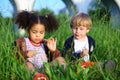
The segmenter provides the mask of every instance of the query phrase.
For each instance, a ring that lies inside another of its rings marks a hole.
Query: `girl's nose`
[[[36,36],[39,37],[40,35],[41,34],[37,33]]]

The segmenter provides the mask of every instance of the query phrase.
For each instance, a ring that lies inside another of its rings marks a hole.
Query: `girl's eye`
[[[44,31],[40,31],[40,34],[44,34]]]
[[[32,31],[34,33],[38,33],[36,31]]]

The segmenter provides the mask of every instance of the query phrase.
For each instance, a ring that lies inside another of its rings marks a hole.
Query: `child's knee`
[[[30,62],[28,62],[26,63],[28,68],[30,71],[34,71],[34,67],[32,63]]]
[[[58,57],[56,58],[51,62],[52,64],[57,63],[61,66],[63,65],[65,69],[66,67],[66,62],[64,58],[62,57]]]

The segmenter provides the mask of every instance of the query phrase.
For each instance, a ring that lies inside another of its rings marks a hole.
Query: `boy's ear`
[[[87,29],[87,34],[90,30],[91,29]]]

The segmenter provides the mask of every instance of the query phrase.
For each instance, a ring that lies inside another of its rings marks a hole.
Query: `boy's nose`
[[[77,34],[79,31],[79,29],[76,29]]]

